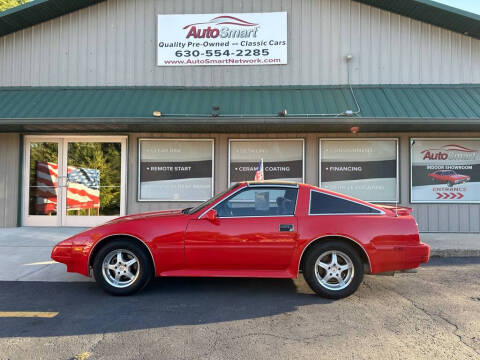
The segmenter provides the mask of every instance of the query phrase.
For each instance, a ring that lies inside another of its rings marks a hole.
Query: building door
[[[72,137],[36,136],[27,136],[25,139],[23,189],[23,207],[22,226],[73,226],[88,227],[97,225],[125,214],[126,137],[110,136]]]

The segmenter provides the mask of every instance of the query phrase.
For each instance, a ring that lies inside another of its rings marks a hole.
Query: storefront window
[[[322,139],[319,146],[320,152],[319,176],[320,187],[328,189],[367,201],[376,202],[398,202],[398,184],[397,139]]]
[[[57,215],[57,206],[59,190],[58,185],[59,172],[58,165],[58,144],[54,142],[32,142],[30,145],[30,161],[29,184],[29,215]]]
[[[229,147],[229,183],[232,184],[243,181],[255,181],[256,173],[263,164],[263,180],[285,180],[303,182],[304,176],[304,139],[262,140],[254,139],[256,140],[230,140]]]
[[[213,140],[208,139],[188,140],[160,139],[139,139],[139,200],[162,201],[203,201],[213,196],[213,153],[214,145]]]
[[[105,142],[68,142],[67,165],[67,177],[66,188],[67,192],[66,205],[67,216],[120,216],[121,173],[121,143],[117,142],[113,143]]]
[[[480,202],[480,139],[457,139],[447,138],[445,139],[411,139],[411,202],[444,203],[465,203]]]

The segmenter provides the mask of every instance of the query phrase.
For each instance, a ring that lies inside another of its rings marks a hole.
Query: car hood
[[[177,210],[169,210],[150,212],[129,215],[117,218],[108,222],[107,224],[111,224],[124,222],[128,221],[145,219],[150,218],[157,217],[161,217],[176,216],[180,215],[187,216],[181,212],[183,211],[179,209],[175,209]]]

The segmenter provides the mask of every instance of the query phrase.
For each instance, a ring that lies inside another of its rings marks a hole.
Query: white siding
[[[102,3],[0,38],[0,86],[94,86],[117,85],[195,86],[308,85],[344,84],[347,80],[344,56],[349,53],[354,54],[352,82],[361,84],[390,83],[400,84],[419,83],[480,83],[480,41],[469,37],[348,0],[270,0],[266,1],[244,0],[109,0]],[[260,12],[288,11],[289,43],[288,65],[240,66],[157,67],[155,55],[156,43],[156,15],[174,13]]]
[[[0,133],[0,228],[5,227],[13,227],[17,226],[17,213],[19,200],[18,199],[18,178],[19,170],[18,166],[19,154],[19,134],[10,134]]]

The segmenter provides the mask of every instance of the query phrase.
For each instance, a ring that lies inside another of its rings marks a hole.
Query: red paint
[[[453,185],[457,184],[461,184],[469,181],[470,180],[470,176],[460,174],[456,174],[453,170],[441,170],[429,174],[428,176],[434,179],[435,180],[445,183],[450,183]]]
[[[427,245],[420,243],[418,229],[410,208],[372,205],[356,199],[300,183],[295,216],[227,218],[219,218],[212,212],[203,214],[207,208],[193,214],[183,214],[179,211],[164,211],[125,216],[72,237],[56,245],[52,252],[52,259],[66,264],[69,271],[89,275],[89,258],[93,248],[104,239],[116,235],[132,236],[144,242],[153,256],[157,276],[214,276],[294,278],[298,276],[299,263],[306,247],[314,241],[333,236],[342,237],[361,246],[369,260],[370,273],[375,273],[415,268],[428,261],[430,249]],[[308,215],[310,189],[329,193],[372,206],[384,212],[384,214],[368,215]],[[279,224],[293,225],[293,232],[279,232]],[[249,184],[243,183],[213,203],[218,203],[235,191]]]

